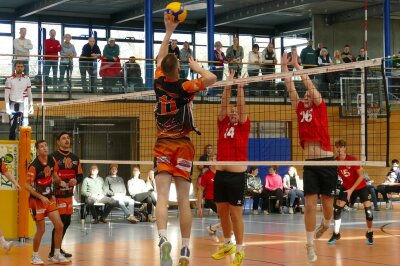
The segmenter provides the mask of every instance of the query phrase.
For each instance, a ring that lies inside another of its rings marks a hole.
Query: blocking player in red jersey
[[[44,263],[39,256],[38,252],[41,240],[45,231],[45,217],[47,216],[53,224],[55,229],[54,240],[55,245],[54,256],[49,259],[52,262],[59,264],[65,264],[71,262],[60,253],[63,230],[63,225],[57,207],[55,198],[53,194],[52,187],[53,182],[62,187],[66,187],[66,183],[60,179],[57,174],[58,170],[58,166],[53,159],[48,153],[48,148],[46,140],[40,140],[35,143],[37,156],[29,166],[27,176],[27,182],[25,188],[30,192],[29,204],[32,217],[36,224],[36,232],[33,241],[33,252],[31,262],[31,264],[38,265],[43,265]]]
[[[369,245],[373,245],[373,233],[372,228],[373,218],[373,214],[370,200],[371,196],[367,187],[362,167],[360,166],[338,166],[339,175],[343,182],[338,196],[334,206],[334,231],[332,236],[328,242],[330,244],[335,244],[340,238],[341,212],[347,202],[350,202],[350,197],[360,198],[360,202],[364,205],[367,227],[366,238]],[[336,160],[341,161],[358,161],[356,157],[347,154],[347,144],[345,140],[337,140],[335,144],[337,155]]]
[[[57,137],[58,150],[51,155],[54,159],[58,167],[58,175],[68,186],[64,188],[57,185],[54,186],[54,193],[56,200],[57,208],[64,226],[63,229],[63,238],[71,222],[71,218],[73,211],[73,200],[74,186],[82,182],[83,180],[83,171],[78,156],[69,151],[71,144],[71,139],[68,132],[62,131]],[[51,248],[49,255],[49,259],[54,256],[54,235],[55,231],[53,228]],[[59,251],[67,258],[71,257],[73,256],[62,249]]]
[[[188,265],[190,256],[189,243],[192,219],[189,202],[190,176],[195,151],[192,143],[187,135],[192,131],[197,131],[193,124],[192,102],[195,94],[206,89],[216,81],[216,76],[202,67],[190,57],[189,66],[193,72],[200,74],[201,78],[189,81],[185,79],[179,79],[180,67],[178,59],[174,54],[168,54],[168,44],[171,36],[179,23],[172,20],[168,15],[164,13],[164,21],[166,32],[157,57],[157,67],[155,75],[154,88],[157,102],[155,109],[157,132],[157,139],[153,152],[156,162],[157,173],[155,178],[158,195],[156,212],[159,237],[160,261],[161,266],[172,265],[171,250],[171,243],[167,240],[168,204],[169,191],[172,178],[174,178],[177,191],[182,242],[179,265]]]
[[[244,227],[242,205],[243,207],[246,179],[247,165],[234,166],[232,165],[216,166],[216,174],[214,180],[214,197],[220,218],[225,241],[218,251],[211,256],[215,259],[221,259],[228,255],[235,253],[235,257],[232,265],[236,266],[241,265],[244,257],[244,248],[243,243]],[[229,105],[231,98],[231,90],[232,86],[226,86],[222,95],[222,100],[220,110],[218,116],[218,124],[217,161],[248,161],[248,139],[250,131],[250,121],[246,111],[243,84],[237,85],[237,104],[229,109]],[[236,241],[236,247],[231,241],[231,236],[232,228]],[[233,79],[234,73],[230,73],[228,79]]]
[[[17,190],[20,190],[21,188],[17,181],[15,179],[8,170],[6,165],[4,162],[3,158],[0,158],[0,174],[4,175],[14,186]],[[3,235],[3,232],[1,228],[0,229],[0,244],[6,253],[10,250],[13,245],[13,242],[11,241],[6,241]]]
[[[204,207],[212,210],[217,214],[217,208],[216,204],[214,200],[214,181],[215,175],[216,169],[215,171],[215,166],[211,165],[207,168],[209,168],[202,176],[198,191],[198,208],[197,213],[198,217],[203,218],[203,195],[205,200]],[[207,228],[208,233],[215,242],[220,242],[216,233],[218,229],[221,228],[221,224],[218,223],[213,225],[210,224]],[[217,155],[213,154],[209,159],[209,161],[216,161]]]
[[[319,161],[334,161],[333,152],[331,147],[330,140],[326,105],[320,93],[310,79],[308,75],[301,75],[303,83],[307,91],[306,92],[303,99],[300,99],[294,83],[290,76],[285,76],[285,84],[287,88],[292,106],[297,115],[300,144],[303,149],[303,155],[306,160]],[[336,166],[304,166],[304,173],[305,214],[304,216],[307,241],[307,256],[309,261],[313,262],[317,260],[314,245],[314,236],[317,240],[328,229],[333,212],[333,197],[336,187],[338,176]],[[297,70],[302,70],[297,59],[298,55],[293,54],[290,63],[285,52],[281,59],[282,68],[282,72],[288,72],[288,65],[292,65]],[[323,219],[320,226],[315,231],[316,223],[316,211],[318,196],[320,194],[323,207]]]

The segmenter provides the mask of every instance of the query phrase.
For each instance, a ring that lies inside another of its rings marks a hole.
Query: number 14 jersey
[[[248,117],[244,124],[239,123],[231,124],[230,121],[229,116],[226,116],[222,121],[218,120],[218,140],[217,161],[248,161],[248,141],[250,130],[250,121]]]

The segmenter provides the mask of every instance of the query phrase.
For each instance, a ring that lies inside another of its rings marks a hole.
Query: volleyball
[[[187,11],[185,7],[179,2],[172,2],[167,5],[166,10],[167,14],[169,14],[177,23],[177,21],[182,22],[186,19],[187,13]]]

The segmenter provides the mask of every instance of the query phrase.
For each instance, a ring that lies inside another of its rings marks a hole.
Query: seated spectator
[[[268,210],[269,197],[273,196],[277,197],[277,202],[276,200],[275,208],[278,209],[279,213],[282,213],[282,209],[283,195],[284,197],[283,190],[283,186],[282,179],[280,175],[276,173],[278,166],[271,166],[269,169],[269,174],[266,175],[264,185],[263,196],[262,194],[263,202],[263,209],[265,214],[268,214],[267,208]]]
[[[222,52],[221,47],[222,49],[222,44],[220,41],[216,41],[218,42],[215,42],[214,58],[213,61],[218,61],[218,63],[213,63],[212,72],[214,74],[217,76],[217,80],[220,81],[223,79],[224,65],[224,64],[227,60],[225,54]]]
[[[336,64],[340,64],[344,63],[344,62],[341,56],[341,52],[339,50],[335,50],[334,53],[333,63]]]
[[[246,194],[251,196],[253,200],[253,214],[258,214],[259,201],[261,198],[263,187],[260,177],[258,175],[259,171],[258,167],[254,166],[250,167],[249,172],[247,176],[247,192]]]
[[[125,63],[125,67],[127,78],[127,82],[128,88],[132,87],[133,85],[133,91],[142,91],[144,88],[142,74],[140,65],[135,61],[135,57],[131,56],[129,60],[129,62]]]
[[[321,66],[329,65],[333,63],[326,48],[322,48],[320,52],[320,55],[318,57],[318,65]]]
[[[156,206],[156,200],[153,194],[152,195],[153,190],[149,190],[146,185],[144,180],[140,178],[140,170],[138,166],[134,166],[136,167],[133,167],[133,176],[128,182],[128,190],[131,197],[136,201],[147,204],[147,211],[148,217],[147,217],[149,222],[155,222],[155,220],[152,215],[153,211],[153,205]]]
[[[378,186],[377,188],[377,192],[381,193],[384,201],[386,202],[386,209],[390,208],[391,204],[387,195],[389,193],[395,192],[396,193],[400,193],[400,184],[399,176],[396,172],[398,169],[398,160],[392,160],[393,164],[391,169],[387,175],[385,182]]]
[[[297,197],[301,197],[301,202],[304,206],[305,202],[305,199],[304,195],[302,182],[300,182],[300,179],[297,173],[297,171],[295,167],[291,166],[288,171],[288,173],[284,176],[283,181],[283,185],[285,194],[288,195],[290,201],[289,204],[289,214],[293,214],[294,212],[293,207],[294,209],[295,200]]]
[[[134,207],[135,203],[133,199],[126,195],[126,189],[125,184],[123,178],[117,175],[118,171],[118,164],[110,164],[110,175],[106,177],[103,188],[104,193],[108,196],[116,200],[126,216],[128,221],[135,224],[139,222],[134,215]],[[129,209],[125,206],[128,205]]]
[[[363,46],[361,49],[360,47],[359,53],[356,59],[356,61],[361,61],[370,60],[368,59],[370,58],[366,57],[365,53],[365,49]]]
[[[148,173],[147,177],[144,177],[143,179],[145,182],[146,186],[149,192],[150,191],[152,190],[152,193],[155,199],[157,199],[157,193],[155,179],[155,174],[153,169],[151,169]]]
[[[107,218],[112,209],[119,204],[112,198],[108,197],[104,194],[103,189],[104,182],[102,177],[98,176],[99,171],[97,165],[91,165],[91,172],[90,176],[86,177],[83,181],[81,192],[82,196],[85,196],[85,201],[91,213],[94,220],[92,223],[97,224],[99,223],[98,214],[96,209],[94,205],[96,203],[105,203],[104,210],[101,217],[100,221],[104,223],[108,223]]]

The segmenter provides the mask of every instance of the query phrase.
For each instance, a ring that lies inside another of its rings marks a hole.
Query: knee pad
[[[364,212],[365,210],[366,220],[369,221],[373,221],[373,213],[371,207],[365,207]]]
[[[337,206],[335,203],[334,208],[334,220],[338,220],[341,219],[341,212],[343,208],[344,207]]]

